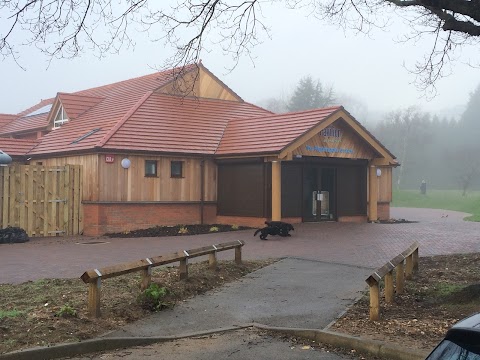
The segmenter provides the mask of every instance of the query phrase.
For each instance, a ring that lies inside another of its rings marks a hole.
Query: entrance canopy
[[[224,135],[216,152],[216,157],[237,157],[241,155],[266,155],[279,160],[290,160],[295,156],[310,156],[334,158],[345,158],[375,160],[377,165],[390,166],[397,166],[398,164],[394,156],[369,132],[341,106],[291,113],[265,116],[247,119],[234,119],[229,122]]]

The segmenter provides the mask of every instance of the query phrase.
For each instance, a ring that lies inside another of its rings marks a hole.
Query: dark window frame
[[[171,173],[171,178],[184,178],[184,161],[171,161],[170,165]],[[178,165],[180,166],[180,172],[179,174],[175,171],[174,166],[175,166]]]
[[[145,172],[144,176],[147,177],[158,177],[158,161],[156,160],[145,160]],[[155,170],[153,174],[149,173],[147,173],[147,169],[148,169],[147,165],[152,165],[150,164],[154,164],[154,170]]]

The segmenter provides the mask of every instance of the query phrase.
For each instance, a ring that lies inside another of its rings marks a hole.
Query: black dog
[[[277,227],[279,230],[279,235],[283,237],[292,236],[288,233],[293,230],[294,230],[294,227],[290,224],[285,222],[279,221],[266,221],[265,224],[271,227]]]
[[[260,239],[265,240],[268,235],[279,235],[280,233],[280,229],[277,227],[272,226],[268,226],[261,229],[258,229],[254,234],[255,237],[260,231]]]
[[[291,224],[279,221],[266,221],[265,224],[269,226],[259,229],[254,233],[254,237],[255,236],[260,232],[261,233],[260,237],[262,240],[266,240],[267,235],[279,235],[283,237],[291,236],[288,231],[294,230],[294,228]]]

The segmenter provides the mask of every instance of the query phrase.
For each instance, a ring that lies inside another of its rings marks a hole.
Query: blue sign
[[[322,147],[318,146],[314,146],[306,145],[306,150],[309,151],[313,151],[321,153],[325,152],[328,153],[338,153],[353,154],[353,149],[339,148]]]

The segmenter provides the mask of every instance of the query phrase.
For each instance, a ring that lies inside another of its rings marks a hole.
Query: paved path
[[[16,283],[43,278],[58,277],[68,278],[79,276],[86,270],[168,253],[183,249],[187,249],[240,239],[247,241],[243,252],[246,259],[292,256],[335,263],[346,264],[372,268],[378,267],[402,251],[415,240],[420,242],[420,256],[455,253],[480,252],[480,223],[466,222],[461,220],[466,214],[442,210],[393,208],[392,217],[419,221],[418,223],[400,224],[369,224],[337,223],[299,224],[290,238],[270,237],[265,242],[253,236],[253,231],[243,231],[182,237],[118,239],[77,237],[67,238],[39,238],[23,244],[0,245],[0,283]],[[230,251],[221,254],[220,258],[232,258]],[[93,241],[101,244],[85,244]]]

